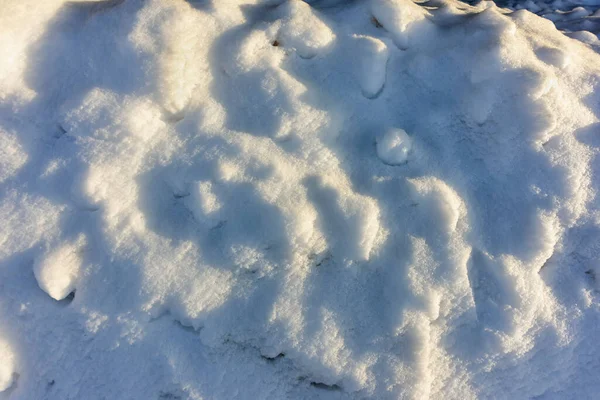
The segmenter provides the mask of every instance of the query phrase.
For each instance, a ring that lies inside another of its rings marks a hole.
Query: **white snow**
[[[16,373],[15,366],[15,356],[12,349],[5,341],[0,338],[0,393],[7,390],[13,385],[15,378]]]
[[[66,243],[55,249],[53,249],[35,261],[33,268],[34,274],[39,286],[43,290],[51,297],[56,300],[61,300],[65,298],[76,289],[76,285],[77,279],[82,271],[83,257],[85,242],[85,237],[81,236],[74,243]]]
[[[0,15],[0,399],[357,399],[594,398],[600,390],[598,331],[600,327],[600,60],[594,0],[578,4],[532,0],[502,9],[490,1],[472,5],[451,0],[418,3],[408,0],[139,0],[61,1],[5,0]]]
[[[374,98],[380,94],[385,84],[387,71],[387,65],[389,57],[389,51],[387,45],[381,40],[370,36],[358,35],[354,35],[356,41],[351,43],[352,51],[356,53],[355,60],[357,64],[356,73],[356,77],[362,89],[363,94],[368,98]]]
[[[425,34],[426,36],[428,30],[433,29],[427,18],[431,15],[426,9],[411,1],[405,0],[375,0],[371,2],[371,12],[373,16],[380,25],[391,33],[395,44],[401,49],[407,49],[413,41],[421,39],[419,36]]]
[[[384,163],[391,165],[399,165],[405,163],[407,160],[412,147],[411,137],[402,129],[389,129],[381,137],[377,138],[377,142],[376,146],[377,150],[377,154]]]
[[[335,35],[321,18],[306,2],[299,0],[287,0],[277,7],[274,15],[278,20],[270,30],[280,25],[275,38],[273,42],[278,41],[281,46],[295,50],[297,54],[304,58],[311,58],[323,51],[335,40]]]

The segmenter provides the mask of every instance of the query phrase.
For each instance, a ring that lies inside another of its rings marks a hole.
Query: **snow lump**
[[[0,338],[0,394],[8,389],[13,385],[16,373],[15,368],[15,356],[12,350],[8,344]]]
[[[82,271],[83,253],[85,242],[85,238],[81,237],[73,243],[66,243],[51,250],[46,254],[35,262],[34,267],[34,273],[39,286],[43,290],[51,297],[56,300],[62,300],[75,290],[77,279]]]
[[[377,154],[384,163],[391,165],[399,165],[405,163],[407,160],[412,147],[411,137],[402,129],[390,129],[377,139]]]

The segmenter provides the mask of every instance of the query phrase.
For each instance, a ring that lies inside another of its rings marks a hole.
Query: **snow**
[[[355,63],[356,61],[356,77],[361,87],[364,96],[368,98],[376,98],[381,92],[385,84],[389,54],[388,46],[381,40],[373,37],[362,35],[353,35],[356,41],[351,44],[352,49],[356,54]]]
[[[41,289],[45,291],[48,295],[56,300],[62,300],[75,290],[77,278],[81,272],[82,259],[81,254],[84,250],[85,241],[85,237],[79,237],[75,243],[67,243],[57,248],[52,250],[34,263],[33,270],[36,279]]]
[[[371,12],[376,21],[391,33],[394,43],[401,49],[407,49],[412,41],[418,40],[420,35],[426,34],[432,27],[427,18],[431,15],[425,8],[421,7],[415,3],[399,0],[376,0],[371,2]]]
[[[399,165],[406,162],[412,146],[411,139],[405,131],[401,129],[390,129],[378,138],[376,148],[378,157],[385,163],[391,165]]]
[[[597,47],[596,41],[600,32],[600,21],[597,14],[600,13],[600,1],[596,0],[528,0],[524,1],[520,0],[499,0],[497,4],[511,10],[527,10],[554,22],[557,28],[570,36],[587,44]]]
[[[3,361],[0,364],[0,392],[5,391],[13,385],[15,372],[15,365],[14,354],[12,350],[9,345],[0,339],[0,359]]]
[[[406,0],[229,0],[163,0],[53,1],[5,0],[0,22],[0,399],[132,398],[137,399],[354,399],[593,398],[599,390],[600,254],[600,59],[593,1],[575,5],[528,0],[523,6],[436,0],[421,4]]]
[[[294,49],[299,56],[305,58],[311,58],[323,51],[335,40],[335,35],[306,2],[299,0],[290,0],[277,7],[274,17],[279,19],[269,30],[275,30],[277,25],[280,25],[273,43],[276,41],[281,45],[291,49]]]

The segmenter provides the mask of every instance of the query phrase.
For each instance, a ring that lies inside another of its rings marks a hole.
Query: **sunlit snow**
[[[600,58],[594,0],[577,7],[533,0],[500,8],[491,2],[384,0],[137,0],[63,1],[3,0],[0,9],[0,399],[592,399],[600,392],[600,198]]]

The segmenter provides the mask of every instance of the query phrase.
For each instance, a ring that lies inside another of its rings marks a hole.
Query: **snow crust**
[[[600,244],[600,56],[590,35],[577,34],[581,42],[562,33],[552,21],[525,10],[514,11],[485,2],[472,6],[452,0],[417,3],[407,0],[334,1],[162,0],[59,1],[4,0],[0,26],[0,399],[155,399],[358,399],[593,398],[600,389],[599,305]],[[576,9],[573,22],[588,13]]]

